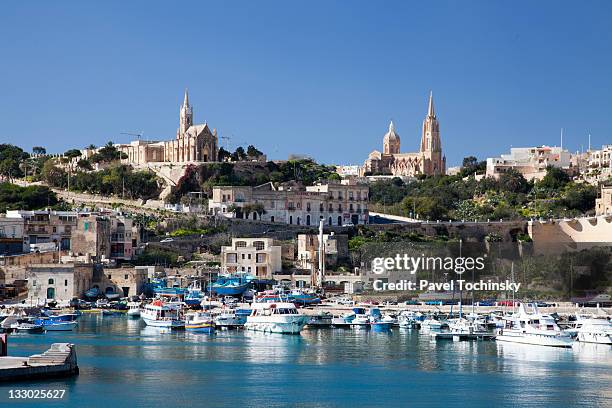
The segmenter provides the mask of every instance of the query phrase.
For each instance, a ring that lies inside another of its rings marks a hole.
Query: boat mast
[[[323,221],[321,218],[319,225],[319,234],[318,238],[319,250],[318,256],[319,264],[317,280],[317,285],[320,289],[323,287],[325,271],[325,248],[323,232]]]

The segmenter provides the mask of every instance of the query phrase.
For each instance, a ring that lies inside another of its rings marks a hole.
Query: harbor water
[[[239,331],[218,331],[213,335],[174,331],[146,327],[141,320],[120,316],[82,315],[75,331],[9,336],[10,355],[26,356],[44,351],[54,342],[76,343],[80,375],[73,378],[0,385],[1,405],[111,407],[193,406],[272,407],[300,406],[332,407],[339,406],[362,407],[380,406],[509,407],[521,406],[548,407],[572,406],[599,407],[612,406],[612,348],[603,345],[577,344],[571,349],[564,349],[483,341],[474,342],[432,341],[430,337],[415,330],[394,329],[389,332],[343,329],[306,329],[298,336]],[[7,400],[8,389],[66,389],[65,398],[60,401]]]

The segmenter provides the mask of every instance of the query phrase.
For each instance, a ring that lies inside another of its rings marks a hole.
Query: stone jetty
[[[79,369],[77,363],[76,349],[73,344],[65,343],[53,343],[49,349],[43,353],[30,356],[31,357],[16,357],[4,356],[0,357],[0,381],[7,382],[36,379],[44,379],[48,378],[69,376],[78,374]]]

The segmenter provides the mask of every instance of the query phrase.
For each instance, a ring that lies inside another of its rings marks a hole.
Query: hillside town
[[[612,146],[572,153],[562,147],[539,146],[519,148],[482,162],[467,156],[462,166],[447,168],[438,116],[430,93],[417,153],[400,153],[400,137],[392,121],[383,137],[383,152],[373,151],[362,166],[325,166],[304,158],[282,161],[267,161],[266,155],[251,145],[232,153],[219,146],[219,135],[205,123],[194,125],[194,109],[185,90],[175,140],[167,141],[136,140],[131,143],[72,149],[60,155],[47,154],[45,147],[36,147],[30,155],[16,146],[2,145],[3,188],[15,190],[2,195],[4,213],[0,218],[0,300],[36,304],[77,300],[93,289],[100,295],[126,297],[150,293],[151,283],[161,276],[177,276],[193,282],[208,273],[209,279],[242,272],[260,280],[262,285],[285,282],[295,287],[322,287],[337,293],[370,293],[373,278],[366,248],[375,244],[449,241],[530,246],[529,256],[606,247],[612,240],[612,226],[607,217],[612,215]],[[441,201],[448,187],[458,189],[449,205]],[[418,197],[411,191],[431,189],[433,195]],[[584,290],[607,289],[601,282]],[[556,296],[567,297],[562,286]]]

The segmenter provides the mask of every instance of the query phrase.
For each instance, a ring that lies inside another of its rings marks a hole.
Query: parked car
[[[161,239],[160,243],[167,243],[172,242],[175,240],[172,238],[166,238],[162,240]]]
[[[508,300],[505,300],[497,302],[497,306],[516,306],[520,304],[520,302],[515,300],[516,301]]]

